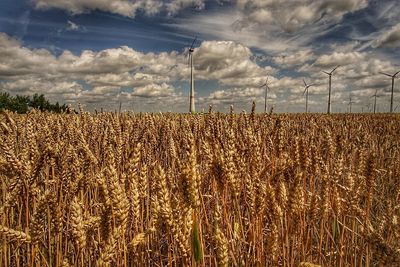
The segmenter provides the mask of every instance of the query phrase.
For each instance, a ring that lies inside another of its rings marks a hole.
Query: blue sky
[[[305,104],[302,79],[315,84],[310,90],[310,110],[314,112],[325,112],[327,103],[327,76],[320,70],[330,70],[340,64],[333,77],[333,112],[347,112],[350,95],[354,102],[352,110],[358,112],[371,110],[371,95],[378,91],[378,109],[383,112],[388,110],[390,95],[390,79],[378,72],[394,73],[400,69],[400,11],[395,0],[374,1],[360,0],[235,0],[168,0],[114,0],[2,0],[0,7],[0,90],[16,94],[42,93],[52,100],[76,106],[79,101],[89,110],[102,107],[107,110],[114,110],[122,100],[124,110],[186,112],[188,108],[189,76],[186,55],[187,48],[194,36],[198,36],[194,55],[196,86],[196,108],[200,111],[212,104],[216,110],[227,111],[232,103],[237,111],[249,109],[252,101],[256,101],[260,112],[263,108],[264,89],[260,87],[268,76],[270,89],[268,105],[278,112],[303,112]],[[400,82],[396,79],[395,108],[400,102]]]

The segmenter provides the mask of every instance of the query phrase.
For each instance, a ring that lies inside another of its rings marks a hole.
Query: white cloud
[[[315,62],[314,65],[318,67],[322,67],[327,68],[334,67],[338,65],[347,65],[351,64],[365,60],[365,54],[358,52],[333,52],[332,54],[328,55],[323,55],[318,58]]]
[[[279,0],[237,0],[235,6],[230,9],[221,10],[217,12],[211,12],[199,14],[188,18],[179,18],[169,25],[179,29],[198,33],[206,39],[229,40],[251,48],[256,48],[274,56],[278,56],[284,53],[297,51],[299,50],[306,51],[311,43],[317,38],[332,30],[337,23],[341,21],[344,15],[363,9],[368,5],[368,0],[300,0],[293,1]]]
[[[304,64],[309,61],[312,61],[315,57],[315,56],[311,49],[304,49],[306,50],[302,50],[292,53],[283,53],[273,58],[274,62],[281,67],[287,68],[291,68],[300,65]]]
[[[133,93],[134,96],[147,97],[171,97],[176,96],[175,90],[172,86],[167,84],[168,83],[164,83],[160,84],[153,84],[147,85],[143,87],[136,88]]]
[[[167,11],[171,15],[175,15],[181,10],[189,7],[193,7],[199,9],[204,9],[204,0],[173,0],[169,1],[157,0],[83,0],[33,0],[35,8],[40,9],[45,9],[56,8],[65,10],[73,14],[80,14],[89,12],[93,10],[99,10],[116,14],[128,17],[134,17],[139,12],[143,12],[149,16],[157,14],[163,11]]]
[[[223,89],[215,91],[211,93],[205,98],[200,101],[214,106],[218,109],[221,108],[226,111],[229,105],[234,105],[234,107],[245,108],[251,105],[252,102],[255,101],[259,104],[264,103],[265,95],[265,89],[257,87],[256,88],[252,87],[243,88],[237,88]],[[270,91],[268,94],[268,103],[271,104],[277,97],[275,93]]]
[[[299,0],[295,1],[273,0],[238,0],[238,7],[242,12],[242,18],[237,22],[237,26],[245,28],[254,25],[261,26],[265,26],[265,24],[272,24],[286,32],[293,32],[307,25],[316,23],[320,21],[324,23],[329,23],[340,20],[344,14],[362,9],[368,5],[367,0]]]
[[[235,43],[231,41],[204,41],[199,48],[195,50],[194,61],[199,74],[204,79],[228,79],[232,78],[236,79],[241,78],[245,78],[265,76],[267,74],[266,71],[251,60],[252,53],[251,53],[250,49],[240,44]]]
[[[127,94],[128,99],[135,96],[150,98],[168,97],[177,101],[183,96],[170,84],[174,82],[186,83],[189,78],[189,70],[185,56],[177,52],[143,53],[125,46],[118,48],[106,49],[98,52],[86,50],[79,55],[75,55],[69,51],[64,51],[57,57],[47,50],[43,49],[36,50],[27,48],[17,41],[4,34],[0,34],[0,53],[2,60],[0,64],[0,76],[4,81],[0,86],[5,90],[16,93],[25,93],[29,94],[34,92],[57,95],[59,101],[73,102],[77,96],[81,102],[100,103],[102,98],[104,103],[111,97],[116,97],[122,89],[130,88],[134,92]],[[196,80],[215,80],[222,85],[230,85],[244,83],[249,83],[257,86],[264,78],[266,74],[274,72],[271,67],[261,67],[252,60],[253,55],[248,47],[232,42],[207,41],[202,43],[195,51],[194,56]]]
[[[80,27],[75,23],[69,20],[67,22],[68,26],[67,24],[67,30],[72,31],[76,31],[80,29]]]
[[[172,109],[182,111],[186,110],[189,70],[184,53],[173,52],[143,53],[126,46],[98,51],[85,50],[79,56],[65,50],[58,57],[45,49],[32,49],[25,47],[18,41],[4,34],[0,34],[0,79],[0,89],[13,93],[23,94],[42,93],[57,101],[73,103],[78,101],[95,108],[100,106],[114,109],[121,100],[127,109],[134,102],[143,109]],[[194,51],[195,76],[196,81],[217,81],[217,89],[206,94],[199,89],[196,93],[199,97],[197,103],[206,107],[211,103],[224,105],[233,103],[247,108],[254,99],[259,106],[263,106],[264,89],[260,87],[268,75],[271,90],[269,94],[269,104],[275,104],[278,111],[302,111],[304,102],[302,77],[306,78],[307,82],[316,84],[310,90],[310,105],[314,111],[325,111],[328,77],[320,71],[327,70],[336,65],[341,65],[333,77],[334,106],[347,102],[350,91],[354,91],[355,106],[370,101],[370,97],[377,88],[384,97],[390,86],[390,81],[378,71],[392,72],[396,69],[392,61],[371,52],[353,52],[349,48],[321,55],[310,48],[292,52],[287,51],[270,59],[279,66],[279,70],[267,65],[263,66],[253,60],[254,54],[247,46],[233,41],[203,41]],[[270,61],[265,59],[261,64],[265,65]]]
[[[165,4],[165,5],[170,15],[172,15],[176,14],[181,10],[189,7],[194,6],[196,9],[201,10],[205,8],[205,4],[203,0],[175,0],[168,3]]]
[[[338,106],[337,109],[343,109],[348,103],[349,95],[352,94],[352,101],[357,102],[352,106],[359,107],[361,112],[361,107],[372,101],[371,95],[378,89],[378,94],[382,94],[390,88],[390,79],[378,73],[382,71],[391,73],[396,68],[394,64],[388,60],[370,51],[371,52],[333,52],[329,54],[319,56],[314,63],[304,65],[298,69],[305,75],[311,76],[306,80],[310,83],[315,83],[316,86],[310,88],[311,92],[324,102],[323,97],[327,95],[328,89],[328,76],[321,71],[330,71],[335,65],[341,65],[335,72],[332,78],[332,82],[333,106]],[[383,100],[381,104],[388,104]]]
[[[256,27],[251,27],[244,30],[240,30],[241,27],[237,27],[236,22],[240,20],[240,12],[229,10],[223,12],[215,13],[201,14],[187,18],[181,18],[175,19],[176,23],[170,23],[168,26],[183,30],[197,33],[207,39],[233,41],[248,47],[255,48],[271,53],[278,53],[287,50],[294,50],[301,46],[309,42],[309,36],[304,34],[295,38],[289,37],[283,34],[281,30],[266,24],[260,30]]]
[[[390,29],[381,33],[372,43],[371,45],[373,48],[386,47],[400,47],[400,23],[396,24],[398,25],[395,25]]]

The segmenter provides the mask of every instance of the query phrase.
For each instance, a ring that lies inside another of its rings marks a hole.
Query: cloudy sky
[[[123,110],[187,112],[189,107],[189,69],[187,64],[186,51],[195,35],[199,38],[195,45],[194,59],[196,84],[196,107],[197,111],[206,110],[211,103],[219,111],[227,111],[232,103],[237,111],[250,110],[252,100],[257,101],[257,111],[263,111],[264,89],[260,87],[268,76],[270,88],[268,104],[276,112],[303,112],[305,107],[303,79],[316,85],[310,88],[309,104],[311,112],[326,112],[328,77],[322,71],[329,71],[340,64],[333,77],[332,98],[332,112],[348,112],[350,95],[353,103],[352,110],[358,112],[371,110],[373,101],[371,97],[377,90],[379,112],[386,112],[389,108],[391,79],[378,72],[394,73],[400,70],[400,9],[396,0],[153,0],[0,0],[0,91],[15,94],[44,93],[50,100],[73,105],[80,102],[89,110],[99,109],[116,110],[121,100]],[[400,79],[396,79],[394,108],[400,103]]]

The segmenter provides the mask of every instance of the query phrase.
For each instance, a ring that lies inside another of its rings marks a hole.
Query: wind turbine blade
[[[303,94],[303,97],[306,92],[308,88],[307,86],[305,89],[305,91],[304,89],[302,96]]]
[[[196,35],[190,47],[190,49],[192,49],[197,39],[197,37]]]
[[[331,74],[339,67],[341,66],[339,65],[337,66],[330,72]]]
[[[379,73],[387,76],[392,77],[392,75],[382,72],[379,72]]]
[[[399,75],[400,71],[396,72],[393,76],[397,76],[398,73]]]
[[[307,85],[304,79],[303,80],[304,86],[308,87],[307,86]]]
[[[266,84],[264,84],[260,86],[260,88],[266,86]]]
[[[325,71],[321,71],[324,73],[328,75],[330,75],[332,74]]]

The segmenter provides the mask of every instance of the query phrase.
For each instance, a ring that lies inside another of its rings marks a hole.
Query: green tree
[[[11,97],[8,93],[0,93],[0,110],[5,109],[10,109],[10,105]]]
[[[39,95],[40,94],[34,94],[32,99],[30,102],[30,106],[33,108],[38,109],[42,111],[49,110],[50,106],[50,103],[46,99],[43,94]]]
[[[36,109],[43,111],[46,111],[58,113],[65,112],[67,109],[66,104],[60,105],[57,101],[56,104],[51,104],[42,93],[41,95],[37,94],[33,95],[33,97],[16,95],[15,98],[8,93],[0,93],[0,109],[6,109],[15,112],[20,113],[24,113],[28,112],[30,107]]]
[[[29,104],[30,100],[29,96],[21,96],[17,95],[16,97],[12,98],[11,104],[12,102],[12,106],[11,110],[12,110],[18,113],[24,113],[28,112],[29,108]]]

